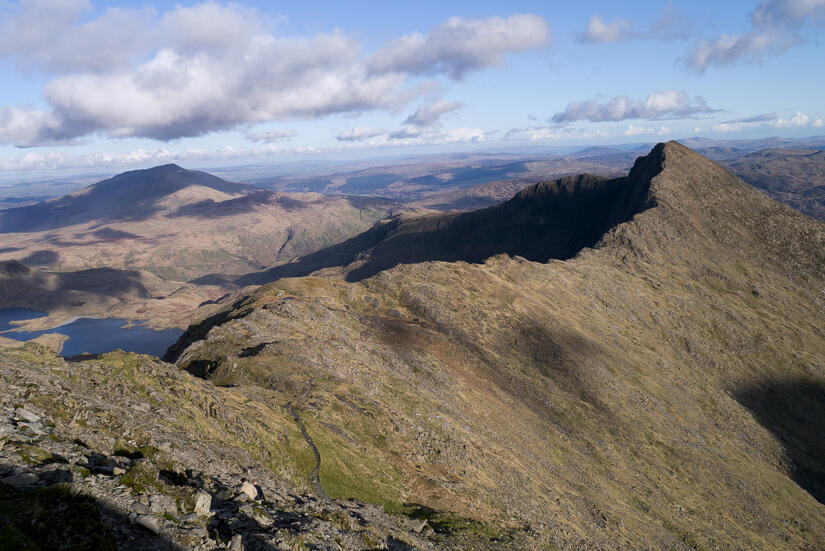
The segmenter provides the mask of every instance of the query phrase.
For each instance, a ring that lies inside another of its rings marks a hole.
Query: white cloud
[[[54,152],[38,153],[32,152],[0,158],[0,171],[15,172],[100,168],[111,167],[114,171],[139,166],[152,166],[169,163],[187,163],[295,155],[315,155],[365,147],[364,143],[349,142],[330,147],[295,146],[291,147],[269,144],[251,148],[236,148],[229,146],[213,150],[188,148],[180,150],[161,148],[156,150],[138,149],[122,153],[71,154]],[[481,142],[492,139],[496,132],[472,128],[458,128],[447,130],[423,130],[414,135],[390,139],[387,132],[382,132],[365,144],[369,147],[398,147],[452,143]]]
[[[275,130],[260,132],[248,132],[244,135],[248,140],[265,143],[272,143],[285,140],[296,136],[297,134],[296,130],[286,129],[278,129],[280,130]]]
[[[671,132],[669,128],[663,126],[658,128],[649,128],[630,124],[624,132],[623,132],[625,136],[629,136],[646,135],[655,134],[661,136],[669,134]]]
[[[764,56],[784,52],[796,42],[795,38],[769,28],[768,30],[754,30],[746,34],[732,35],[724,34],[712,41],[702,40],[693,47],[683,60],[690,67],[699,72],[703,72],[712,65],[723,66],[733,65],[741,61],[752,62],[760,61]]]
[[[539,141],[540,140],[554,140],[562,138],[584,139],[601,138],[611,136],[610,132],[600,129],[589,131],[584,130],[580,128],[565,127],[527,126],[529,127],[515,128],[511,129],[505,134],[504,139],[523,140]]]
[[[13,58],[21,65],[39,67],[54,78],[45,85],[43,96],[49,107],[42,110],[6,107],[0,114],[0,143],[28,146],[65,142],[91,134],[171,140],[265,122],[317,118],[335,114],[355,114],[372,110],[397,109],[427,90],[427,86],[411,87],[408,77],[415,72],[444,73],[457,78],[467,71],[500,64],[505,53],[523,51],[544,43],[550,34],[545,20],[533,15],[515,15],[509,18],[451,19],[426,35],[408,35],[366,58],[358,41],[338,31],[299,39],[277,36],[263,26],[264,18],[255,10],[234,4],[206,3],[177,7],[159,15],[151,10],[110,9],[89,20],[90,4],[83,0],[22,0],[0,24],[0,59]],[[402,44],[416,43],[416,53],[426,55],[425,67],[403,59]]]
[[[825,22],[825,0],[771,0],[762,2],[752,14],[752,20],[755,25],[774,25],[781,24],[796,25],[805,22]]]
[[[804,127],[809,125],[811,119],[806,114],[796,111],[794,115],[786,119],[778,118],[773,122],[773,126],[781,128]]]
[[[463,106],[457,102],[451,102],[444,100],[439,100],[431,103],[421,105],[418,109],[405,120],[404,124],[427,127],[438,124],[442,116],[448,113],[456,110]]]
[[[336,137],[337,141],[352,142],[364,141],[375,137],[387,134],[386,130],[362,126],[360,127],[356,127],[339,133]]]
[[[517,14],[507,18],[493,17],[482,19],[469,19],[454,17],[439,25],[426,34],[415,33],[396,39],[372,56],[368,64],[370,71],[379,74],[397,72],[416,74],[445,73],[456,79],[463,77],[467,71],[503,65],[505,53],[520,52],[541,47],[549,42],[551,35],[550,28],[545,19],[531,14]]]
[[[807,114],[797,111],[786,118],[779,117],[774,113],[768,113],[745,118],[725,121],[713,126],[713,130],[725,133],[739,131],[751,128],[760,127],[791,128],[818,127],[822,125],[822,120],[818,119],[812,120]]]
[[[820,128],[825,126],[825,121],[821,118],[819,118],[814,120],[811,126],[816,128]]]
[[[12,7],[7,17],[0,22],[0,56],[7,56],[17,60],[18,65],[29,70],[35,66],[51,72],[63,73],[74,71],[98,72],[122,67],[150,48],[152,41],[159,39],[153,27],[154,10],[147,8],[137,9],[109,8],[95,19],[83,21],[83,16],[92,10],[89,0],[62,0],[58,2],[43,0],[23,0]]]
[[[701,96],[691,99],[685,91],[667,90],[649,94],[645,101],[637,100],[624,96],[617,96],[606,102],[600,103],[593,101],[573,102],[569,103],[564,111],[553,116],[552,122],[559,124],[582,120],[588,120],[592,122],[615,121],[634,119],[691,118],[716,111],[709,107]]]
[[[624,41],[632,36],[632,25],[629,21],[618,19],[611,22],[606,22],[597,15],[590,16],[587,28],[579,37],[580,41],[587,43],[612,43]]]
[[[751,13],[752,31],[740,34],[724,34],[713,39],[704,39],[695,44],[682,60],[697,72],[703,72],[710,66],[730,66],[740,62],[759,62],[766,56],[779,54],[804,41],[800,34],[793,31],[804,25],[817,25],[825,23],[825,0],[768,0],[763,2]]]

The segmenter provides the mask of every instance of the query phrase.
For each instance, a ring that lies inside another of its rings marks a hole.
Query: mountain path
[[[285,405],[288,412],[292,417],[302,434],[305,440],[312,450],[315,458],[315,463],[311,475],[311,484],[313,489],[318,496],[324,499],[331,500],[330,496],[324,490],[320,480],[320,468],[322,459],[319,451],[309,434],[298,413],[293,407],[291,402]],[[311,389],[317,374],[309,380],[306,388],[298,401],[301,402],[306,399]]]

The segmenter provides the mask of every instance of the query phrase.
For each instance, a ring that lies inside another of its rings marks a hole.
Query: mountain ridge
[[[478,263],[440,260],[397,264],[353,283],[345,280],[346,271],[320,270],[323,275],[281,279],[228,300],[220,312],[191,327],[166,357],[185,370],[221,385],[251,385],[269,389],[298,412],[321,457],[320,482],[327,494],[400,504],[411,502],[492,523],[523,527],[540,542],[562,548],[646,548],[815,549],[825,544],[825,497],[818,397],[825,392],[825,331],[825,259],[821,250],[825,226],[767,198],[712,162],[676,143],[661,144],[635,164],[632,217],[604,231],[597,243],[566,260],[535,261],[498,253]]]

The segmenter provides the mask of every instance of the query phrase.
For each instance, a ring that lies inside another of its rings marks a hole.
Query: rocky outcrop
[[[270,403],[254,389],[249,395],[238,389],[219,389],[151,357],[117,353],[81,362],[67,362],[40,346],[31,344],[17,350],[0,350],[0,533],[21,548],[110,550],[225,549],[236,551],[295,549],[447,549],[457,547],[448,531],[437,532],[411,517],[418,513],[390,515],[380,506],[348,499],[330,499],[313,495],[299,459],[306,444],[281,405]],[[260,498],[254,501],[239,489],[242,475],[259,480]],[[483,540],[476,546],[457,548],[486,548]]]

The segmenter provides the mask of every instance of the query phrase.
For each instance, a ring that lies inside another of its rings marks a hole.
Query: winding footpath
[[[297,411],[293,408],[291,403],[287,403],[285,407],[297,425],[307,443],[312,450],[315,457],[315,465],[311,474],[311,484],[316,495],[324,499],[331,500],[330,496],[326,493],[321,484],[320,479],[321,456],[319,451],[307,431],[305,426],[301,420]],[[310,380],[305,391],[299,400],[302,401],[307,397],[315,379],[314,375]]]

